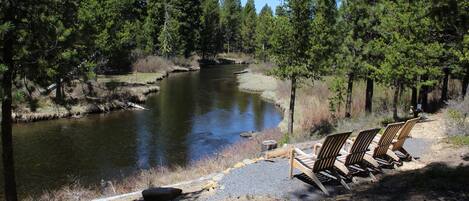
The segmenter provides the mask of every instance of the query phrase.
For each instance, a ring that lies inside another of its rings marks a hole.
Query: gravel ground
[[[259,196],[277,198],[288,200],[321,200],[326,198],[316,185],[305,182],[298,178],[290,179],[288,177],[289,164],[287,159],[277,159],[270,161],[262,161],[233,170],[219,181],[217,190],[211,196],[199,199],[210,201],[226,200],[254,196]],[[418,137],[408,138],[404,146],[414,157],[418,158],[431,148],[432,141],[428,139]],[[338,195],[347,193],[346,189],[336,182],[333,181],[324,183],[332,195]],[[301,177],[300,172],[296,169],[294,174]]]
[[[236,169],[231,172],[220,181],[219,186],[215,194],[207,199],[209,201],[214,201],[247,196],[261,196],[279,198],[290,200],[314,200],[322,198],[322,193],[315,187],[296,178],[292,179],[289,179],[288,174],[288,160],[281,159],[271,161],[261,161],[257,163],[249,165],[243,168]],[[329,186],[332,193],[334,187]],[[301,172],[295,171],[295,175]]]

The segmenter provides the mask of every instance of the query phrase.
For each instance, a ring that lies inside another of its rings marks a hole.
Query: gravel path
[[[276,159],[271,161],[260,161],[232,171],[221,179],[218,183],[218,187],[212,195],[204,198],[200,198],[200,200],[214,201],[223,200],[232,200],[240,197],[253,196],[257,196],[277,198],[288,200],[320,200],[325,197],[323,193],[318,189],[316,185],[304,182],[298,178],[290,179],[288,177],[289,164],[287,159]],[[404,146],[414,157],[418,158],[425,154],[425,152],[429,151],[431,146],[435,140],[417,134],[407,140]],[[324,183],[332,195],[342,194],[347,192],[341,185],[336,182],[332,181]],[[299,170],[295,170],[294,174],[300,174]]]
[[[261,161],[257,163],[249,165],[243,168],[235,169],[223,178],[219,183],[219,188],[214,195],[206,199],[209,201],[214,201],[253,195],[259,196],[281,198],[289,200],[315,200],[323,197],[322,196],[321,192],[315,187],[296,178],[292,179],[289,179],[288,174],[288,161],[284,159],[278,159],[271,161]],[[295,171],[295,175],[300,173]],[[334,187],[329,189],[333,191]]]

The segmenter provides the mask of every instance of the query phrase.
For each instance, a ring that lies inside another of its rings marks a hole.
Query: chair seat
[[[314,157],[313,155],[298,155],[295,157],[295,161],[296,159],[297,161],[305,166],[310,169],[313,169],[314,163],[315,162]]]

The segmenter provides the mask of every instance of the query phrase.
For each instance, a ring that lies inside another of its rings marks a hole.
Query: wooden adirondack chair
[[[329,171],[335,176],[333,177],[328,174],[322,174],[325,176],[329,177],[333,179],[337,179],[345,188],[350,189],[346,183],[342,179],[336,170],[334,164],[337,163],[336,159],[342,147],[349,136],[350,136],[351,132],[347,132],[343,133],[335,134],[327,136],[323,144],[318,143],[313,146],[313,154],[307,154],[299,149],[295,148],[292,149],[290,155],[290,178],[293,178],[293,170],[294,168],[298,169],[312,179],[313,182],[317,184],[322,191],[327,195],[329,195],[329,193],[317,176],[317,174],[322,173],[326,171]]]
[[[342,166],[336,166],[340,173],[344,174],[346,177],[351,176],[351,172],[353,172],[353,170],[357,170],[362,171],[366,170],[365,162],[370,161],[373,166],[378,164],[370,155],[366,155],[366,152],[369,151],[369,147],[375,137],[382,128],[372,128],[374,129],[369,129],[361,131],[358,135],[354,141],[350,140],[347,140],[346,144],[340,152],[345,155],[337,157],[339,161],[344,165]],[[359,168],[355,166],[361,167]]]
[[[367,154],[371,155],[372,157],[376,159],[378,158],[382,158],[386,156],[390,157],[391,159],[395,161],[399,161],[399,157],[390,149],[390,147],[394,138],[404,124],[404,122],[400,122],[396,123],[388,124],[382,135],[377,135],[379,138],[378,142],[374,141],[370,146],[370,150]],[[376,163],[376,160],[370,160],[366,158],[364,158],[365,160],[371,164],[376,167],[379,167],[379,164]]]
[[[393,140],[391,148],[391,150],[395,152],[398,151],[405,155],[404,156],[403,158],[411,158],[411,156],[403,147],[404,144],[406,139],[409,137],[410,137],[410,132],[415,125],[419,120],[421,118],[415,118],[407,121],[402,128],[397,138],[398,139]]]

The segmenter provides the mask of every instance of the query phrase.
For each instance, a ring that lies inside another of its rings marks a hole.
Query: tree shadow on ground
[[[322,200],[327,196],[319,188],[306,174],[302,173],[294,176],[294,178],[299,180],[305,183],[310,185],[305,188],[299,189],[290,193],[290,196],[288,200],[292,199],[293,200],[305,200],[303,201],[310,200]],[[327,189],[329,191],[330,195],[335,196],[343,194],[348,192],[338,181],[327,178],[318,173],[317,175],[323,184]]]
[[[442,163],[433,163],[421,169],[402,172],[391,175],[387,175],[374,184],[357,185],[353,192],[352,200],[469,200],[469,165],[452,167]]]

